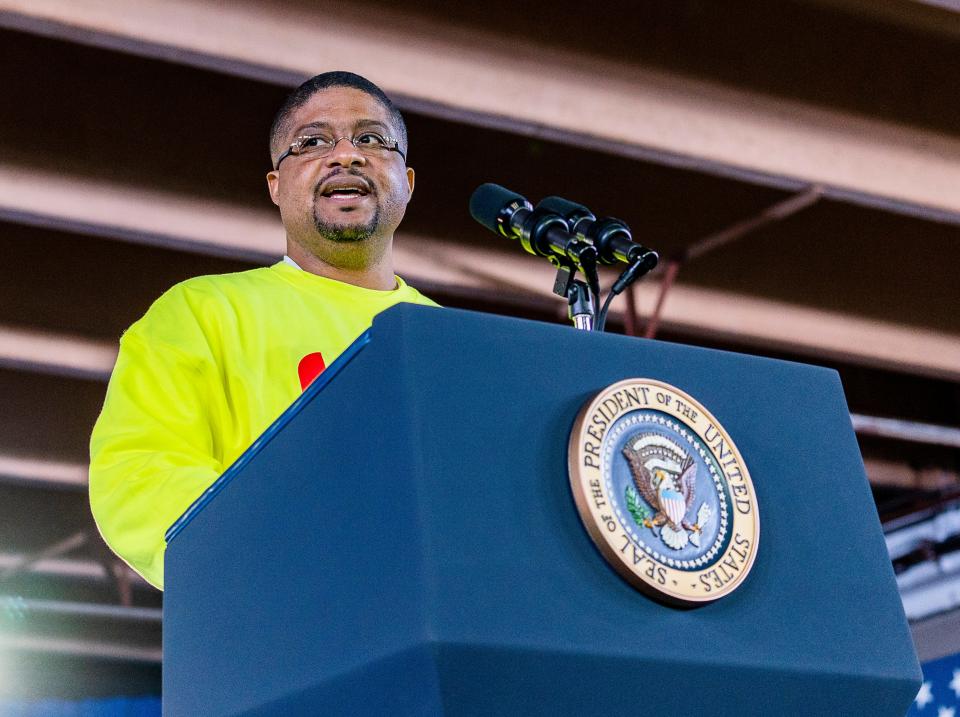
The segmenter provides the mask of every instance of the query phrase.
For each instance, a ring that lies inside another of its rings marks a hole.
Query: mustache
[[[343,175],[354,176],[361,178],[365,181],[370,188],[370,194],[377,194],[377,188],[373,181],[365,174],[355,167],[351,167],[347,169],[341,168],[336,168],[320,178],[315,184],[314,193],[316,195],[320,193],[320,189],[326,182],[334,177]]]

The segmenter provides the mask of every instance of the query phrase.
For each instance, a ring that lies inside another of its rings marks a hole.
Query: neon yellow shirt
[[[160,297],[144,316],[124,333],[102,411],[91,434],[90,499],[95,520],[108,545],[154,586],[163,587],[164,532],[296,398],[311,380],[371,325],[374,315],[399,302],[437,305],[398,279],[398,289],[380,292],[320,277],[282,262],[270,267],[232,274],[198,277],[177,285]]]

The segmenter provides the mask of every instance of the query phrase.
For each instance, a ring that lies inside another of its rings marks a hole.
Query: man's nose
[[[365,157],[355,146],[349,137],[342,137],[337,139],[326,160],[328,166],[342,166],[346,167],[356,165],[361,165],[365,164]]]

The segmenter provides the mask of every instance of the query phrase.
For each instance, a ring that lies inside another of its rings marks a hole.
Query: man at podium
[[[414,170],[407,165],[407,132],[403,118],[388,96],[369,80],[348,72],[329,72],[312,77],[291,93],[276,115],[270,134],[271,169],[266,176],[271,199],[279,208],[286,235],[286,257],[273,266],[233,274],[198,277],[172,287],[124,333],[102,411],[91,437],[90,498],[94,517],[107,544],[150,583],[163,589],[164,530],[282,413],[307,385],[388,307],[400,302],[435,305],[393,273],[392,244],[414,187]]]

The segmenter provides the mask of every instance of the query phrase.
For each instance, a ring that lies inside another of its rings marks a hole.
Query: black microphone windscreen
[[[571,201],[558,196],[550,196],[540,201],[536,207],[559,215],[566,218],[585,216],[593,217],[592,213],[586,206]]]
[[[494,183],[485,183],[477,188],[472,194],[469,205],[470,214],[476,221],[495,233],[499,234],[498,219],[502,210],[513,202],[522,206],[527,204],[527,200],[520,195]]]

